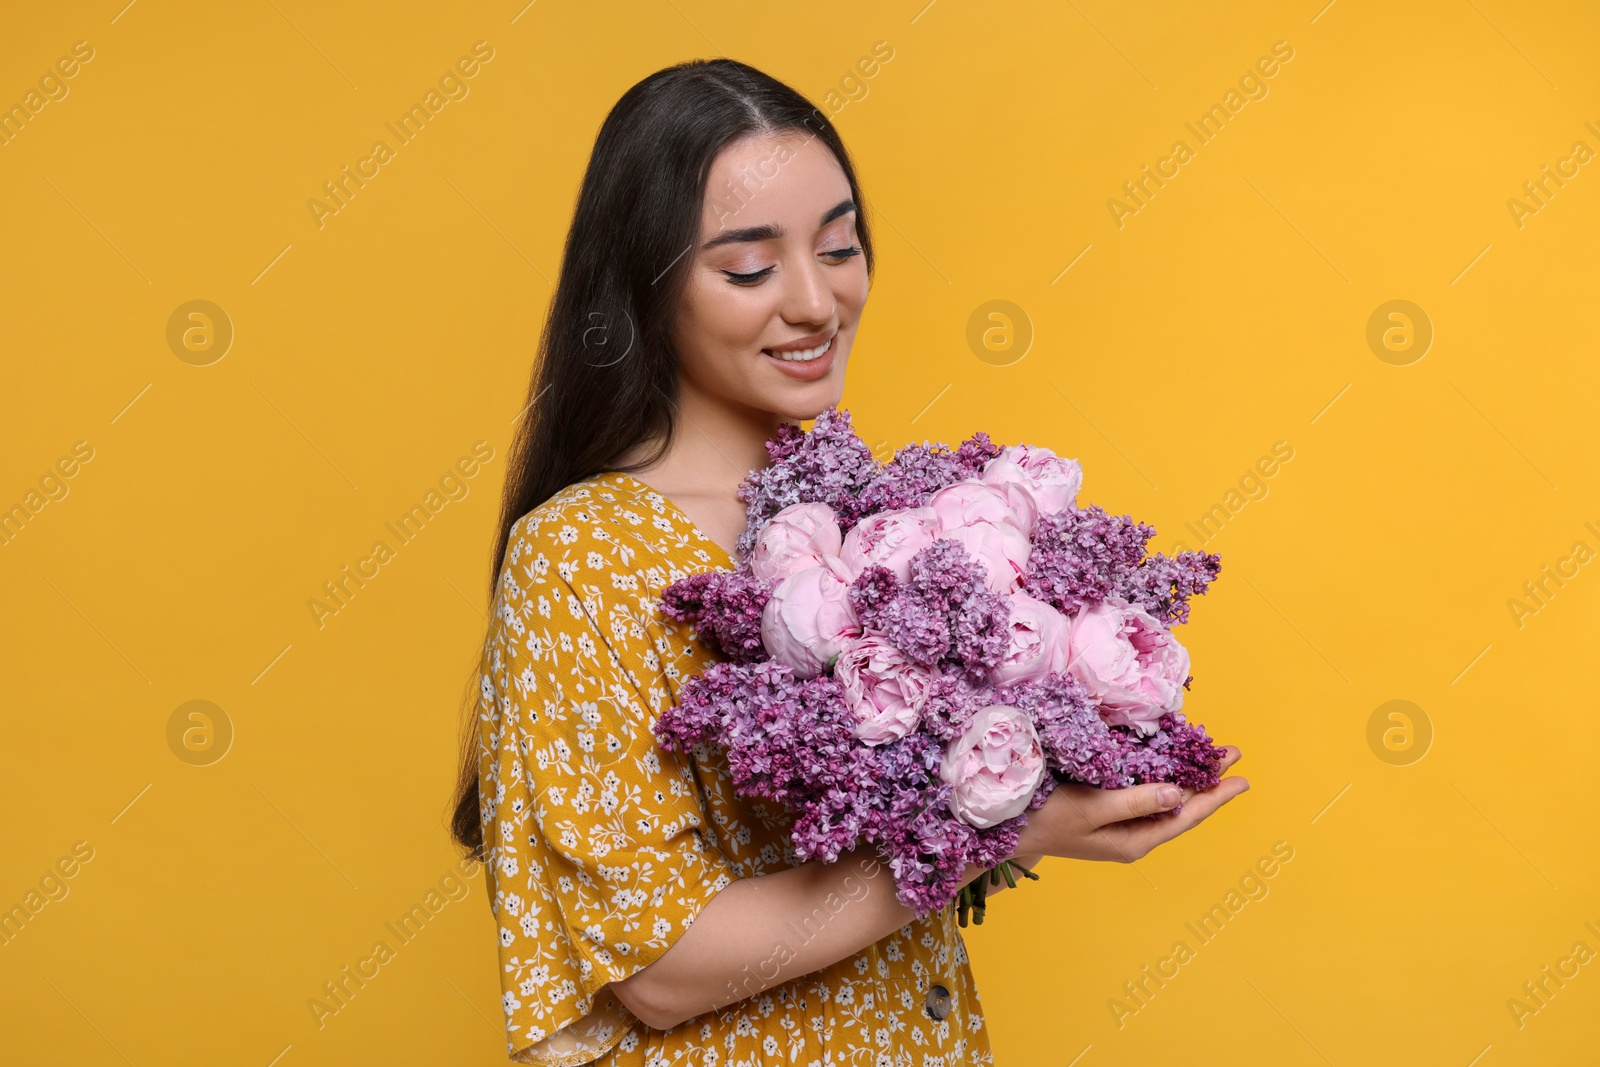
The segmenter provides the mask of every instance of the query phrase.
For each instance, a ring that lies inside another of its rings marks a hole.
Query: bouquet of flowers
[[[962,926],[970,907],[981,923],[984,888],[1030,872],[1011,861],[1028,811],[1043,804],[1058,782],[1113,788],[1160,781],[1204,790],[1217,784],[1223,751],[1179,710],[1190,682],[1188,653],[1170,632],[1220,572],[1219,556],[1198,552],[1145,557],[1153,527],[1077,504],[1081,465],[1038,446],[997,446],[981,431],[957,447],[908,445],[881,464],[852,429],[848,412],[830,407],[808,432],[786,425],[767,444],[771,465],[751,472],[739,489],[750,520],[738,544],[736,570],[697,572],[663,591],[662,613],[691,626],[726,658],[687,680],[654,729],[665,748],[722,745],[738,795],[780,803],[793,814],[792,841],[798,859],[831,862],[863,842],[874,846],[895,875],[898,899],[921,916],[957,901]],[[967,885],[959,884],[968,862],[991,869]]]

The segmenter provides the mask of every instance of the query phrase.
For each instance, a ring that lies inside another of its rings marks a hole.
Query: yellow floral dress
[[[733,560],[667,499],[629,474],[610,472],[572,484],[517,521],[511,532],[480,669],[480,779],[488,888],[498,928],[502,1001],[511,1060],[557,1067],[581,1064],[731,1066],[763,1064],[947,1067],[994,1062],[957,921],[948,909],[916,921],[831,966],[774,986],[663,1031],[638,1021],[607,988],[660,958],[716,894],[738,878],[758,877],[796,865],[785,812],[735,795],[721,748],[712,745],[683,756],[660,747],[650,728],[684,681],[718,658],[688,628],[657,613],[664,587],[699,570],[733,567]]]

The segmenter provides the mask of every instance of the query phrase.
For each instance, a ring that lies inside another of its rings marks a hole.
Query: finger
[[[1172,821],[1177,825],[1177,834],[1186,831],[1250,788],[1249,780],[1238,776],[1231,776],[1221,780],[1216,787],[1196,794],[1193,799],[1185,803]]]
[[[1219,776],[1225,772],[1242,758],[1242,753],[1238,746],[1224,746],[1224,755],[1219,764],[1218,772]],[[1189,787],[1185,787],[1183,793],[1183,802],[1187,804],[1191,798],[1203,791]]]
[[[1186,800],[1181,810],[1168,819],[1146,821],[1144,826],[1131,829],[1131,844],[1149,849],[1191,829],[1224,805],[1250,788],[1248,780],[1236,775],[1224,779],[1213,789],[1195,794],[1192,800]]]
[[[1170,810],[1182,800],[1182,791],[1169,783],[1151,783],[1127,788],[1102,791],[1091,811],[1091,820],[1096,827]]]

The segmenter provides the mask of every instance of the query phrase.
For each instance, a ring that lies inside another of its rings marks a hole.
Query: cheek
[[[679,318],[679,348],[686,363],[712,370],[747,356],[758,346],[764,327],[771,317],[770,297],[762,291],[768,287],[746,289],[730,285],[717,279],[704,279],[693,282],[685,294],[685,302]]]
[[[859,314],[866,301],[869,289],[869,281],[865,267],[858,256],[852,263],[851,269],[836,272],[832,284],[835,299],[842,311],[848,309],[852,318]]]

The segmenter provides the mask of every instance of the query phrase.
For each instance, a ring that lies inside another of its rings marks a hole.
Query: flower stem
[[[1038,880],[1040,876],[1014,860],[1005,860],[995,867],[979,875],[959,890],[955,901],[959,926],[964,927],[968,925],[967,915],[971,912],[973,925],[983,925],[988,888],[992,885],[998,885],[1002,876],[1010,889],[1018,884],[1012,871],[1019,872],[1031,880]]]

